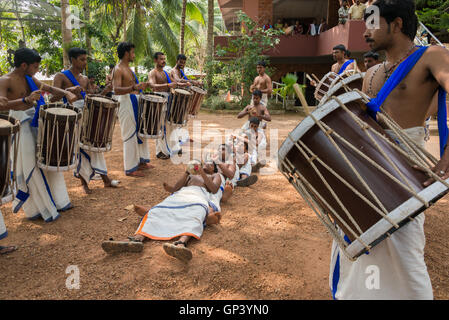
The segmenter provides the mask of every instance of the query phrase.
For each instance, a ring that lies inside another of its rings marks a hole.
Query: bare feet
[[[139,164],[139,170],[147,170],[155,168],[155,166],[154,166],[149,163],[143,163]]]
[[[137,177],[145,177],[145,176],[140,170],[136,170],[136,171],[129,173],[126,174],[126,176]]]
[[[142,217],[146,215],[147,213],[151,208],[151,207],[142,206],[138,205],[134,205],[134,210],[138,215]]]
[[[120,181],[116,180],[112,180],[106,175],[100,175],[103,181],[105,189],[106,188],[108,187],[113,188],[117,188]]]
[[[224,189],[221,201],[224,202],[228,201],[231,196],[232,196],[233,188],[230,182],[228,181],[225,186]]]
[[[172,244],[170,243],[165,243],[163,246],[164,251],[169,255],[181,261],[186,263],[192,259],[192,254],[190,250],[186,247],[184,242],[179,241],[177,241]]]
[[[167,192],[172,193],[173,193],[174,190],[173,187],[169,186],[165,181],[163,184],[163,187]]]
[[[221,212],[216,212],[211,208],[209,208],[209,213],[206,219],[206,224],[208,225],[219,224],[221,220]]]
[[[80,176],[78,177],[80,178],[82,185],[83,189],[86,194],[92,194],[92,190],[90,189],[89,188],[87,182]]]
[[[8,254],[17,250],[17,247],[15,246],[0,246],[0,253],[1,255]]]

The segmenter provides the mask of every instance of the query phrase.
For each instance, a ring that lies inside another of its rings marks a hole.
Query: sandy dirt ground
[[[110,176],[121,181],[119,189],[103,189],[101,181],[91,181],[92,195],[85,195],[78,180],[69,172],[65,173],[66,183],[74,208],[61,214],[61,218],[51,223],[25,220],[23,212],[13,215],[10,204],[2,206],[2,211],[10,235],[0,243],[19,245],[18,251],[0,258],[0,299],[332,299],[328,283],[331,237],[312,211],[280,172],[269,175],[259,174],[259,182],[248,188],[237,188],[229,203],[222,206],[224,216],[220,225],[207,227],[200,241],[193,240],[190,245],[194,257],[187,265],[165,254],[161,242],[146,242],[142,253],[128,253],[110,257],[101,248],[101,242],[110,238],[121,240],[134,233],[141,219],[126,208],[133,204],[156,205],[168,195],[161,186],[164,181],[173,182],[185,169],[185,165],[177,165],[155,158],[155,142],[150,140],[151,161],[156,168],[147,172],[145,178],[131,178],[124,175],[120,131],[117,123],[114,135],[113,149],[106,156]],[[449,226],[446,212],[448,196],[427,211],[425,228],[427,243],[425,255],[436,299],[449,299]],[[244,122],[233,115],[220,115],[201,113],[197,119],[201,121],[202,129],[220,130],[221,134],[227,129],[240,127]],[[278,138],[269,143],[279,146],[302,118],[297,115],[276,115],[268,128],[278,128]],[[66,288],[67,268],[72,265],[78,266],[80,274],[80,288],[70,290]],[[433,136],[428,148],[437,153],[437,138]],[[192,120],[188,128],[192,134]]]

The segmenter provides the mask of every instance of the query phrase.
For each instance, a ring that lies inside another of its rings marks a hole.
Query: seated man
[[[243,134],[247,136],[243,140],[248,143],[249,147],[250,163],[251,161],[252,171],[258,171],[260,167],[265,166],[266,162],[265,158],[266,154],[267,141],[263,130],[259,127],[260,121],[257,117],[252,117],[250,120],[250,125],[249,129],[243,131]]]
[[[249,105],[244,108],[237,116],[238,119],[242,118],[246,115],[248,115],[248,121],[242,126],[242,130],[247,130],[249,127],[249,119],[254,116],[258,118],[262,123],[261,128],[266,130],[266,123],[263,122],[263,120],[267,121],[271,121],[271,116],[268,111],[267,107],[261,103],[262,93],[258,90],[253,91],[253,105]]]
[[[236,162],[238,167],[239,175],[237,182],[237,186],[247,187],[257,182],[258,178],[256,175],[251,175],[252,169],[251,165],[250,156],[248,152],[248,142],[241,139],[238,139],[234,144],[236,158]]]
[[[164,187],[174,193],[159,204],[151,208],[135,206],[136,213],[144,217],[143,218],[134,236],[127,238],[131,241],[106,241],[102,243],[102,249],[108,253],[131,252],[140,252],[143,248],[143,241],[147,238],[155,240],[170,240],[176,238],[180,238],[172,244],[166,243],[162,246],[167,254],[176,258],[184,262],[188,262],[192,257],[191,251],[186,247],[188,241],[193,237],[199,240],[206,224],[212,224],[219,223],[221,217],[220,213],[215,212],[211,209],[210,194],[214,194],[219,190],[220,182],[220,176],[215,172],[213,163],[209,162],[202,167],[198,167],[197,171],[199,174],[193,175],[186,171],[173,187],[164,184]]]

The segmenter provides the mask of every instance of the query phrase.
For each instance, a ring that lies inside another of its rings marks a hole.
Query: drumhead
[[[192,91],[197,92],[201,94],[206,94],[207,92],[207,91],[201,88],[194,86],[192,86],[191,89]]]
[[[96,97],[88,97],[88,99],[90,99],[100,102],[105,103],[109,103],[114,102],[109,99],[102,97],[94,96]]]
[[[181,89],[177,89],[173,90],[177,93],[179,93],[185,95],[191,95],[191,93],[185,90]]]
[[[76,112],[70,109],[65,108],[61,108],[55,107],[57,108],[50,108],[46,109],[47,112],[51,114],[57,115],[68,116],[76,116],[77,114]]]
[[[293,147],[295,143],[315,125],[315,123],[311,116],[308,116],[301,122],[298,125],[293,131],[289,133],[290,138],[286,139],[281,146],[278,153],[280,159],[284,159],[289,152]],[[339,108],[341,106],[334,100],[330,100],[322,106],[314,110],[311,114],[319,121],[333,111]],[[339,100],[344,104],[363,98],[358,92],[352,91],[339,96],[338,95]],[[279,168],[282,169],[282,161],[279,161]]]
[[[155,95],[147,94],[145,95],[141,95],[140,98],[141,98],[148,101],[155,102],[165,102],[166,100],[165,98],[159,95]]]

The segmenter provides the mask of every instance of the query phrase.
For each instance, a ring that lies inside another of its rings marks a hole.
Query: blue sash
[[[183,79],[188,80],[188,79],[184,73],[183,70],[180,69],[181,74],[183,78]]]
[[[167,78],[167,82],[170,83],[172,82],[168,74],[165,70],[163,70]]]
[[[338,73],[339,75],[342,74],[349,65],[355,61],[353,60],[349,60],[345,62],[340,69]]]
[[[137,134],[138,130],[139,123],[138,114],[138,102],[137,98],[135,94],[130,94],[131,104],[132,102],[134,116],[136,123],[136,132],[138,144],[143,144],[143,141],[139,138]],[[135,78],[136,84],[139,84],[138,78],[137,77],[133,71],[131,70]],[[140,90],[140,93],[142,93],[142,90]]]
[[[41,94],[39,101],[38,99],[37,101],[37,105],[35,108],[35,113],[31,123],[32,128],[33,127],[38,127],[39,113],[40,107],[41,105],[45,105],[45,101]],[[25,75],[27,83],[29,87],[31,92],[38,90],[40,89],[36,86],[31,76]]]
[[[367,105],[369,115],[375,119],[376,119],[376,115],[380,110],[380,108],[390,94],[396,87],[408,74],[419,60],[422,56],[428,47],[418,47],[419,49],[412,54],[404,61],[399,65],[390,77],[385,83],[375,98],[372,99]],[[438,124],[440,143],[440,157],[444,153],[444,149],[446,145],[449,132],[447,125],[446,97],[446,93],[443,88],[439,87],[438,106]]]
[[[62,72],[72,83],[75,86],[81,86],[74,76],[70,70],[66,70]],[[82,93],[81,94],[83,98],[84,100],[86,94],[84,90],[80,92]],[[67,97],[63,97],[63,102],[66,103],[68,102],[66,98]]]

